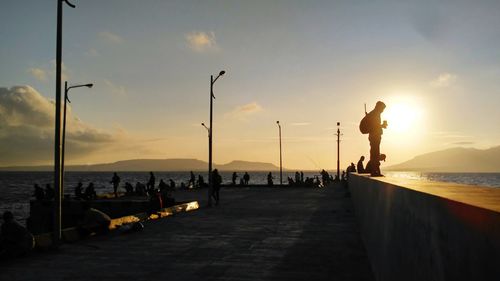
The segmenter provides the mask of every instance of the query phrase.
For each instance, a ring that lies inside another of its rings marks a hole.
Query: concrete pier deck
[[[318,189],[294,188],[229,188],[221,190],[221,205],[206,209],[206,190],[176,192],[176,200],[199,200],[202,207],[198,210],[155,221],[147,222],[142,232],[127,234],[113,234],[103,237],[95,237],[73,244],[65,244],[55,251],[33,254],[27,257],[0,264],[0,280],[190,280],[374,280],[370,265],[361,239],[350,198],[345,196],[345,190],[341,187]]]

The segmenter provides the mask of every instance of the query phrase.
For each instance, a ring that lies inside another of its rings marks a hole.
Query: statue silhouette
[[[387,121],[381,122],[381,114],[387,106],[383,102],[377,101],[375,108],[371,112],[367,113],[360,123],[360,131],[364,134],[369,134],[368,138],[370,143],[370,168],[371,176],[383,176],[380,172],[380,148],[381,138],[383,133],[383,129],[387,128]]]

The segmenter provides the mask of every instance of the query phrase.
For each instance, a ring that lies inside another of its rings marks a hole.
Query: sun
[[[385,110],[382,115],[383,120],[387,120],[388,124],[386,131],[397,134],[407,134],[411,135],[414,131],[415,133],[417,127],[420,127],[422,118],[422,109],[420,105],[413,99],[405,97],[398,97],[393,100],[389,100],[386,104],[387,106]]]

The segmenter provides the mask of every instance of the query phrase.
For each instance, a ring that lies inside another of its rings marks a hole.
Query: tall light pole
[[[279,128],[279,142],[280,158],[280,185],[284,184],[282,182],[282,150],[281,133],[281,127],[279,121],[276,121],[277,124]]]
[[[57,24],[56,47],[56,100],[55,98],[56,105],[55,122],[54,157],[54,179],[55,199],[53,211],[54,211],[53,230],[53,245],[58,245],[61,239],[61,184],[62,173],[61,172],[61,85],[62,43],[62,21],[63,11],[62,2],[64,1],[69,7],[76,8],[68,0],[57,0]]]
[[[213,101],[215,97],[213,93],[213,86],[214,84],[217,80],[219,78],[225,74],[225,70],[221,70],[223,71],[220,71],[218,76],[214,79],[212,74],[211,76],[210,89],[210,114],[209,135],[209,158],[208,177],[209,181],[208,196],[208,205],[210,208],[212,204],[212,200],[211,197],[213,188],[212,167],[212,149],[213,127]]]
[[[68,93],[70,89],[82,87],[86,87],[91,88],[93,87],[93,84],[86,84],[76,85],[68,87],[68,84],[66,80],[65,82],[64,107],[63,112],[63,118],[62,139],[62,144],[61,165],[61,196],[64,196],[64,183],[65,161],[65,145],[66,125],[66,121],[67,103],[71,103],[71,102],[68,97]]]
[[[341,137],[340,128],[340,122],[337,122],[337,131],[336,135],[337,137],[337,178],[340,179],[340,135]]]

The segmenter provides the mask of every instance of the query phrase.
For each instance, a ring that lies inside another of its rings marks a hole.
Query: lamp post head
[[[279,121],[277,121],[276,122],[279,126]]]
[[[205,126],[205,124],[203,123],[200,124],[203,126]]]
[[[337,126],[340,126],[340,122],[337,122]]]
[[[227,72],[223,70],[221,72],[220,70],[219,76],[222,76]]]
[[[91,83],[84,85],[89,88],[92,88],[93,86],[93,84]]]

